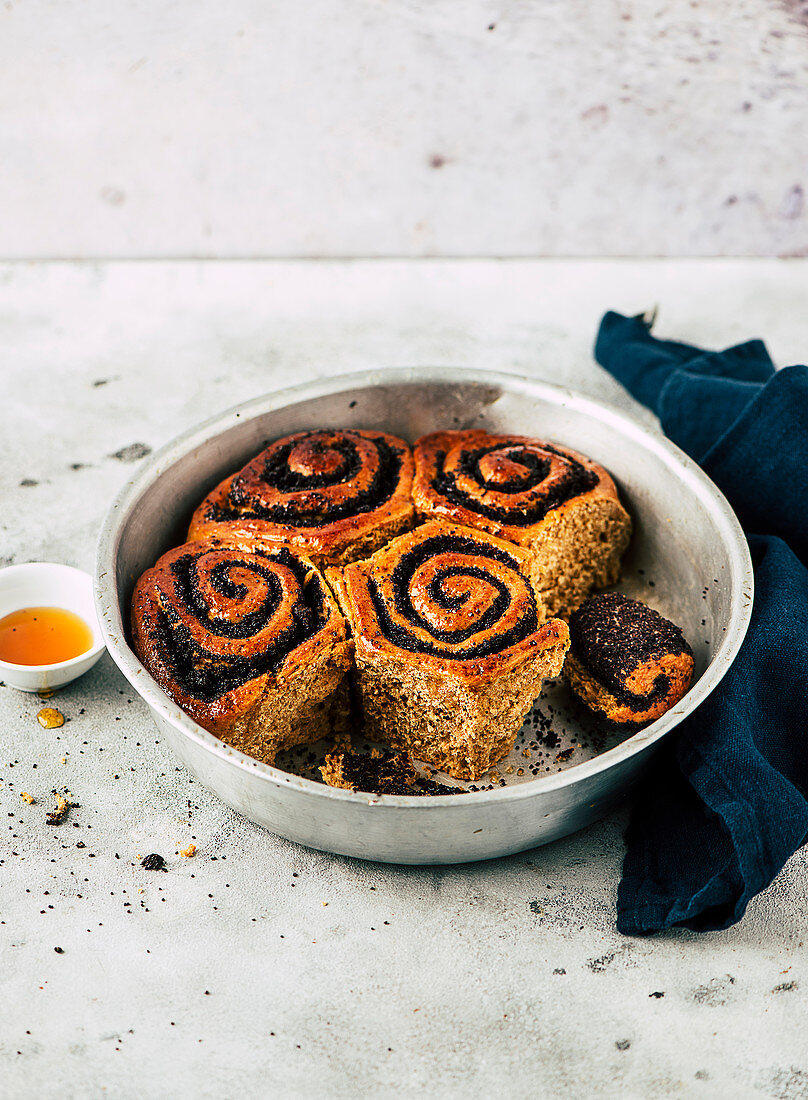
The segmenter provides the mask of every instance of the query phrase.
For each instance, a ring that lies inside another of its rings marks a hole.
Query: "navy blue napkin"
[[[595,347],[596,359],[638,399],[658,414],[665,434],[695,459],[729,499],[747,534],[755,572],[755,600],[750,628],[737,658],[719,686],[681,726],[635,803],[626,837],[627,849],[618,895],[618,931],[627,934],[647,934],[679,924],[698,930],[724,928],[740,920],[750,899],[770,883],[788,859],[808,838],[808,367],[795,365],[776,372],[764,344],[756,339],[718,353],[652,337],[648,322],[610,312],[602,320]]]

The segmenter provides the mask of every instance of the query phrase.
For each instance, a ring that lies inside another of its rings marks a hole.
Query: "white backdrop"
[[[808,220],[803,201],[808,182],[808,12],[801,0],[317,0],[8,0],[0,6],[0,259],[66,257],[733,255],[808,255]]]

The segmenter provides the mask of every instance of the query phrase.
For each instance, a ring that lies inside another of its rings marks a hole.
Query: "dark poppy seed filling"
[[[565,468],[563,476],[543,485],[550,472],[552,462],[517,441],[499,441],[489,445],[462,450],[457,460],[457,470],[445,469],[447,452],[439,451],[435,456],[436,472],[431,484],[434,490],[453,504],[505,525],[527,527],[539,522],[551,511],[575,497],[590,491],[599,483],[598,475],[571,456],[546,443],[541,443],[541,451],[549,453],[563,462]],[[494,454],[507,461],[513,472],[509,478],[487,478],[482,468],[485,457]],[[480,497],[489,491],[521,496],[510,508],[486,502]],[[459,485],[459,478],[470,479],[480,488],[480,496]]]
[[[520,472],[505,480],[498,479],[496,483],[496,491],[506,493],[520,493],[539,485],[550,474],[551,464],[549,460],[523,448],[506,444],[484,447],[462,452],[460,459],[460,472],[474,478],[481,487],[488,487],[489,481],[481,467],[481,460],[485,455],[498,452],[517,468],[521,467],[524,473]]]
[[[263,674],[275,672],[294,649],[321,629],[330,618],[320,578],[308,565],[284,548],[272,553],[230,551],[233,556],[216,562],[201,582],[199,572],[206,557],[220,558],[229,551],[221,547],[183,555],[170,564],[171,585],[159,585],[158,608],[150,635],[181,690],[189,696],[207,703]],[[218,594],[233,601],[248,599],[251,586],[231,576],[234,570],[251,575],[266,591],[259,606],[239,617],[225,618],[212,613],[209,600]],[[253,639],[265,630],[271,630],[262,649],[256,653],[216,652],[216,639],[232,641]],[[291,573],[296,590],[292,603],[284,608],[284,623],[272,623],[281,609],[284,591],[278,567]],[[200,643],[191,630],[193,622],[202,626],[211,645]]]
[[[170,567],[176,582],[176,591],[185,606],[210,634],[231,638],[250,638],[268,622],[276,611],[281,598],[281,585],[278,577],[268,568],[238,558],[217,564],[211,572],[207,582],[209,588],[232,599],[243,599],[248,593],[247,585],[233,583],[230,577],[230,571],[235,568],[247,570],[255,576],[263,578],[267,586],[267,595],[261,607],[237,621],[233,621],[211,616],[205,596],[200,588],[199,579],[195,569],[197,559],[193,554],[188,554],[175,561]]]
[[[377,749],[372,753],[345,752],[339,756],[341,776],[345,784],[358,791],[370,793],[401,795],[448,795],[464,793],[463,789],[445,785],[423,777],[415,770],[412,760],[406,752]]]
[[[270,447],[258,471],[249,466],[233,479],[227,503],[210,504],[205,518],[218,523],[244,519],[256,519],[291,527],[322,527],[339,520],[374,511],[391,499],[399,483],[402,467],[402,452],[382,437],[361,438],[361,447],[350,438],[350,433],[316,431],[303,434],[292,442]],[[304,446],[311,467],[293,469],[289,459]],[[375,469],[371,476],[365,469],[366,457],[359,451],[368,445],[372,446]],[[268,503],[262,499],[262,484],[268,487],[273,497],[289,494],[290,500]]]
[[[535,596],[531,587],[519,571],[517,561],[505,551],[482,541],[455,535],[438,535],[427,539],[404,552],[390,576],[393,606],[389,607],[376,579],[369,577],[367,583],[377,620],[385,638],[399,648],[452,660],[475,660],[500,652],[524,640],[538,629],[539,619]],[[414,606],[412,598],[412,579],[419,567],[442,554],[469,555],[469,565],[454,562],[443,567],[437,565],[435,574],[425,589],[438,608],[457,610],[470,599],[469,592],[452,593],[444,591],[443,584],[452,578],[475,578],[497,592],[483,614],[470,624],[458,629],[443,629],[429,622]],[[474,638],[496,626],[511,608],[516,597],[505,582],[485,569],[485,559],[500,563],[513,573],[514,586],[522,603],[514,622],[501,632],[474,644]],[[406,623],[428,634],[429,640],[408,631]],[[460,649],[445,648],[449,644],[457,646],[465,642],[472,643]]]
[[[264,480],[273,487],[283,492],[293,492],[309,489],[318,489],[348,481],[355,477],[361,466],[361,459],[355,445],[349,439],[335,439],[327,444],[316,439],[311,442],[310,447],[313,456],[324,455],[330,450],[340,456],[340,460],[330,472],[306,474],[291,469],[288,464],[290,455],[296,444],[290,443],[284,445],[269,455],[263,469]],[[377,446],[380,441],[374,440]],[[384,440],[380,442],[387,446]]]
[[[619,593],[607,593],[590,598],[570,617],[569,624],[572,653],[590,674],[612,693],[620,702],[645,708],[666,695],[670,685],[670,679],[662,673],[657,677],[650,692],[640,696],[626,689],[625,684],[639,666],[667,655],[693,654],[680,628],[646,605]]]

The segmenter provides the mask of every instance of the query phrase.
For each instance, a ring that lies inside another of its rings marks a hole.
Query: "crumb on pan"
[[[353,751],[334,752],[326,756],[325,763],[320,769],[323,779],[328,785],[344,789],[377,794],[431,795],[442,795],[462,793],[460,789],[447,786],[425,778],[416,771],[412,756],[406,751],[393,752],[374,748],[370,753],[360,753]]]

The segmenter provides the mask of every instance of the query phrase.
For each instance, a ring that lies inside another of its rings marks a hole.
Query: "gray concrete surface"
[[[373,865],[303,849],[242,821],[192,780],[161,742],[143,707],[106,656],[94,670],[54,699],[69,721],[58,731],[44,731],[34,719],[40,700],[0,687],[0,1097],[10,1098],[356,1097],[360,1096],[771,1097],[793,1100],[808,1096],[808,967],[806,963],[808,860],[800,851],[735,929],[706,935],[677,932],[650,939],[622,939],[613,928],[625,811],[552,846],[484,864],[426,869]],[[0,558],[3,564],[44,558],[91,568],[96,530],[110,499],[142,453],[217,410],[293,380],[388,363],[452,363],[516,369],[570,384],[644,415],[589,358],[598,315],[609,306],[637,312],[658,301],[661,333],[719,346],[760,333],[781,365],[806,358],[808,266],[802,262],[434,263],[0,265]],[[59,828],[44,825],[50,790],[67,787],[79,805]],[[138,859],[153,851],[167,858],[167,873],[144,871]],[[192,859],[177,854],[191,842],[198,846]]]
[[[0,180],[0,257],[564,255],[805,255],[808,247],[804,142],[808,123],[808,11],[804,0],[610,0],[305,0],[182,0],[156,5],[145,0],[8,0],[0,6],[0,131],[4,139]]]

